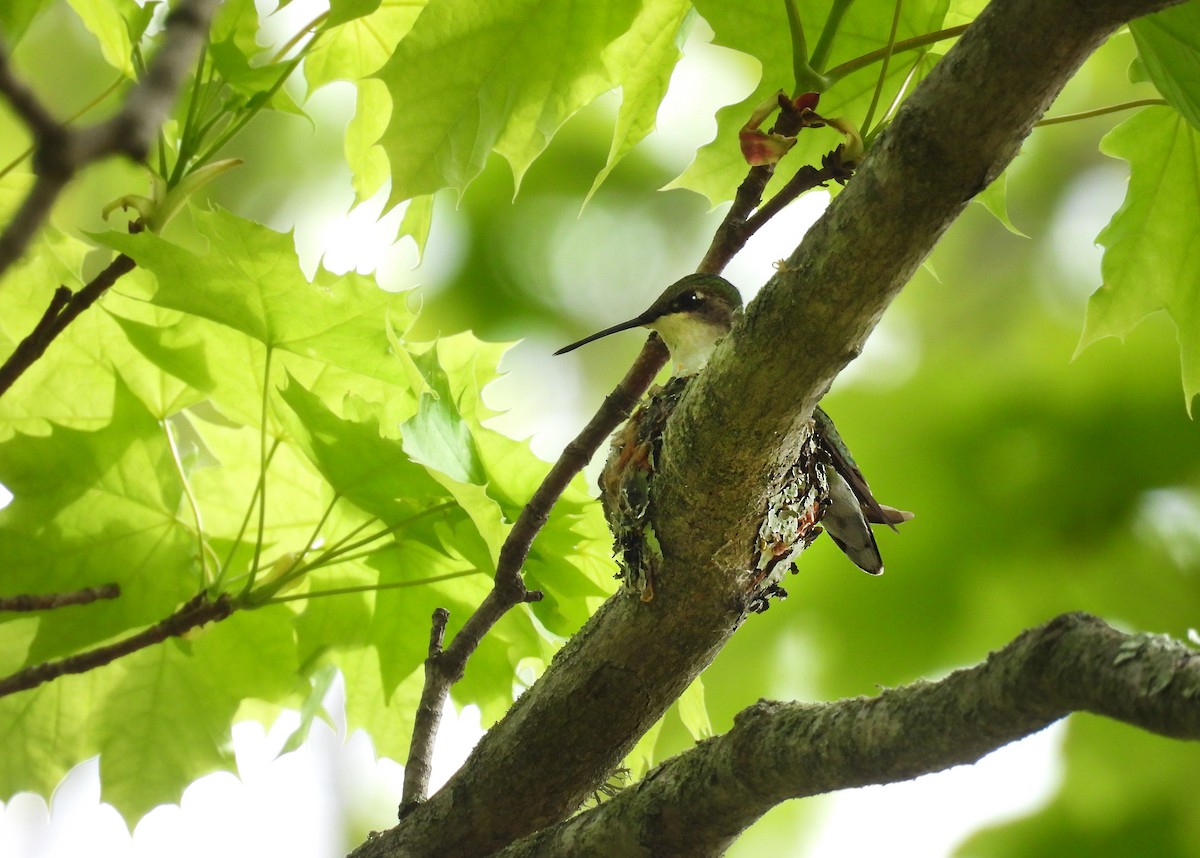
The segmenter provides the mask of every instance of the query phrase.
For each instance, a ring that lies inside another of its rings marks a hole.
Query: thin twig
[[[159,128],[167,118],[179,88],[207,34],[210,20],[221,0],[180,0],[167,16],[161,48],[150,63],[144,77],[130,90],[121,109],[108,120],[81,129],[70,129],[55,120],[49,110],[12,73],[6,52],[0,49],[0,90],[33,133],[36,149],[33,163],[37,179],[0,236],[0,277],[21,257],[47,218],[59,194],[81,168],[108,155],[122,153],[140,162],[145,157]]]
[[[210,601],[206,593],[202,591],[169,616],[155,625],[116,643],[80,653],[62,659],[28,667],[0,680],[0,697],[36,687],[64,675],[84,673],[107,664],[117,659],[209,623],[225,619],[235,611],[233,600],[225,593]]]
[[[846,62],[825,72],[830,79],[837,81],[852,73],[882,60],[886,57],[914,50],[962,35],[969,25],[964,24],[899,41],[892,45],[869,52]]]
[[[721,225],[716,232],[710,246],[697,270],[702,273],[720,273],[749,237],[742,235],[746,221],[761,203],[763,191],[774,174],[774,165],[763,165],[751,168],[748,175],[739,186],[732,205]]]
[[[425,665],[424,686],[415,718],[408,759],[404,769],[402,801],[399,810],[399,817],[403,817],[426,797],[432,769],[432,754],[437,731],[440,724],[444,694],[440,694],[437,685],[440,679],[435,663],[442,654],[445,633],[449,618],[449,610],[439,607],[433,611],[427,658]]]
[[[266,601],[253,603],[252,608],[294,601],[299,601],[361,593],[375,593],[389,590],[428,586],[432,584],[464,577],[483,574],[483,570],[472,567],[467,569],[424,578],[378,584],[369,584],[314,590],[282,596],[273,596]]]
[[[135,264],[132,258],[121,253],[78,293],[72,293],[66,286],[59,286],[55,291],[45,312],[32,332],[19,343],[17,347],[0,368],[0,397],[4,394],[23,373],[42,356],[49,346],[75,318],[92,305],[123,275],[133,270]]]
[[[808,165],[801,167],[793,178],[749,218],[737,235],[741,242],[733,251],[740,250],[744,243],[768,221],[799,196],[830,181],[843,180],[849,177],[850,169],[843,165],[837,155],[838,149],[824,159],[822,167],[818,168]]]
[[[420,766],[431,757],[438,720],[451,686],[462,677],[467,662],[486,634],[507,611],[518,604],[541,600],[542,593],[525,588],[521,571],[535,537],[548,519],[552,507],[575,475],[584,467],[611,432],[627,417],[668,359],[667,350],[658,336],[651,336],[632,367],[580,433],[569,443],[519,515],[500,550],[493,588],[454,637],[449,646],[426,659],[424,684],[414,721],[413,734],[406,770]],[[421,780],[415,775],[411,786],[406,773],[401,816],[425,800],[428,777]]]
[[[846,177],[848,172],[831,152],[820,169],[807,165],[803,166],[791,180],[765,204],[760,205],[765,188],[774,174],[774,164],[752,167],[737,190],[733,204],[716,233],[697,271],[707,273],[720,273],[728,263],[744,246],[751,236],[771,218],[800,195],[828,181]],[[793,137],[801,129],[801,118],[799,113],[784,111],[771,132]]]
[[[51,610],[70,605],[82,605],[101,600],[115,599],[121,594],[118,584],[111,583],[98,586],[84,588],[74,591],[36,595],[28,594],[0,597],[0,611],[27,612]]]

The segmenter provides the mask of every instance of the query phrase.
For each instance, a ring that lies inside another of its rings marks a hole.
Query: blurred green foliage
[[[1110,116],[1036,130],[1007,176],[1007,206],[1023,239],[974,206],[957,222],[826,402],[881,499],[918,513],[899,533],[880,536],[888,573],[878,580],[858,574],[824,539],[803,556],[788,599],[749,621],[703,677],[707,714],[690,692],[690,731],[673,712],[647,741],[658,758],[690,746],[706,717],[718,733],[761,695],[821,700],[866,693],[976,662],[1024,629],[1069,610],[1089,610],[1122,627],[1184,636],[1200,624],[1200,437],[1180,394],[1178,330],[1161,314],[1076,353],[1089,293],[1100,285],[1100,261],[1091,241],[1120,203],[1128,165],[1099,154],[1098,142],[1117,122]],[[423,232],[432,205],[425,269],[393,274],[398,283],[423,280],[412,340],[471,331],[484,342],[530,338],[513,350],[515,387],[540,390],[542,399],[508,391],[532,434],[552,420],[579,427],[623,372],[637,337],[599,344],[574,362],[549,357],[553,347],[639,309],[669,281],[695,266],[721,213],[705,211],[739,177],[731,137],[751,103],[791,82],[765,78],[739,108],[723,110],[717,138],[677,184],[705,193],[655,192],[683,172],[703,138],[634,153],[612,166],[614,104],[593,103],[566,121],[540,158],[543,141],[523,139],[500,158],[483,147],[457,169],[462,196],[446,190],[413,206],[409,226]],[[1070,722],[1063,788],[1042,812],[974,836],[963,855],[1198,856],[1200,839],[1191,802],[1200,751],[1088,716]],[[246,645],[275,683],[273,699],[299,701],[276,673],[313,670],[330,640],[343,644],[350,722],[368,728],[382,751],[400,754],[418,688],[413,682],[430,608],[451,599],[460,618],[486,589],[476,580],[469,587],[314,600],[297,618],[293,644],[243,621],[205,643],[171,645],[138,656],[182,683],[215,686],[213,712],[232,718],[239,691],[216,683],[223,648]],[[346,399],[332,412],[312,392],[334,401],[343,376],[315,374],[283,395],[294,417],[313,432],[304,450],[334,488],[340,473],[317,449],[325,442],[368,445],[379,458],[406,455],[458,480],[444,490],[469,518],[371,567],[378,581],[399,583],[413,562],[436,573],[462,568],[430,545],[469,545],[475,563],[495,552],[499,519],[510,521],[537,481],[528,467],[497,467],[494,480],[482,481],[477,469],[508,460],[515,445],[478,427],[490,413],[433,416],[442,425],[471,421],[474,459],[438,459],[437,437],[387,430],[416,415],[419,383],[394,402]],[[359,80],[318,91],[314,123],[286,110],[260,116],[220,154],[245,158],[245,167],[212,183],[209,202],[283,230],[306,220],[303,208],[319,198],[336,215],[379,186],[387,170],[363,125],[384,126],[382,115],[350,117],[347,100],[373,85]],[[105,357],[123,366],[139,351],[164,370],[110,393],[91,380],[57,396],[76,410],[40,416],[4,399],[6,431],[45,433],[53,420],[58,447],[10,448],[10,463],[38,457],[77,471],[90,448],[71,433],[115,428],[140,438],[206,383],[223,392],[229,414],[251,421],[261,393],[262,357],[192,366],[192,377],[160,356],[180,355],[136,325],[153,321],[118,315],[90,321],[70,343],[82,367],[97,361],[80,343],[103,342]],[[35,4],[14,4],[0,19],[10,39],[29,28],[15,52],[17,65],[61,114],[75,110],[117,77],[94,40],[60,3],[35,20]],[[63,709],[62,686],[50,685],[17,729],[25,749],[54,745],[37,783],[4,781],[4,789],[49,789],[72,761],[104,747],[133,765],[145,762],[120,728],[128,717],[174,729],[170,713],[111,711],[92,741],[69,718],[52,734],[38,712],[78,712],[100,693],[90,677],[71,686],[75,706]],[[1157,92],[1127,81],[1135,40],[1119,34],[1087,64],[1051,111],[1067,114]],[[497,717],[519,654],[549,655],[549,647],[514,622],[497,628],[494,648],[481,650],[460,693]],[[701,3],[718,42],[754,52],[776,78],[792,65],[785,30],[732,4]],[[392,45],[414,26],[410,14],[385,1],[370,19],[329,20],[338,31],[308,68],[311,87],[336,79],[365,31]],[[90,171],[61,203],[56,222],[92,232],[106,228],[97,212],[112,198],[144,188],[141,171],[115,162]],[[574,557],[586,574],[561,585],[536,616],[551,635],[568,634],[611,567],[594,544]],[[738,843],[734,855],[797,853],[795,830],[814,824],[811,802],[778,808]],[[579,549],[572,526],[588,515],[577,497],[541,540],[530,569],[532,587],[555,580],[557,557]],[[885,40],[891,3],[855,5],[857,42],[841,44],[835,63]],[[61,249],[26,272],[29,280],[59,282],[64,267],[95,267],[78,245],[52,234]],[[43,656],[79,642],[62,637],[46,650],[46,631],[12,622],[0,628],[11,649]],[[163,239],[107,241],[132,252],[168,239],[190,247],[219,214],[184,217]],[[170,306],[195,312],[208,271],[194,262]],[[163,792],[229,759],[180,760]],[[25,143],[18,125],[3,111],[0,160],[13,159]],[[950,4],[926,4],[924,17],[905,18],[908,36],[935,25]],[[175,522],[157,550],[185,557],[189,545]],[[838,103],[850,111],[869,98],[869,73]],[[136,813],[146,808],[146,792],[121,796],[107,796]],[[500,350],[452,339],[449,351],[482,349],[493,364]],[[534,414],[528,402],[562,400],[553,416]],[[249,468],[236,475],[242,502],[257,475]],[[3,323],[10,340],[38,311]],[[147,489],[146,462],[121,460]],[[188,595],[175,581],[154,610]],[[402,157],[398,125],[390,134],[391,158]],[[598,172],[612,171],[580,212]],[[361,584],[364,576],[346,573],[328,585]],[[245,446],[213,428],[214,445]],[[355,78],[379,67],[376,57],[345,76]],[[241,284],[211,312],[228,313]],[[288,240],[276,235],[270,251],[284,257]],[[142,406],[154,388],[160,395],[154,414]],[[955,3],[945,24],[973,10]],[[124,684],[152,665],[130,664]],[[447,383],[426,366],[430,390]],[[150,609],[112,627],[157,617]],[[649,74],[638,85],[651,90],[662,81]],[[509,132],[492,116],[495,140]],[[823,4],[801,4],[811,20]],[[380,676],[393,708],[382,707]],[[383,434],[363,439],[373,420]]]

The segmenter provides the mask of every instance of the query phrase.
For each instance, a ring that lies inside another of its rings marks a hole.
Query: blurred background
[[[1108,339],[1074,356],[1087,296],[1101,282],[1095,237],[1123,199],[1127,165],[1098,154],[1097,141],[1118,119],[1107,117],[1036,130],[1006,177],[1013,232],[976,204],[956,223],[825,401],[880,498],[918,514],[899,534],[881,533],[887,575],[863,576],[825,539],[804,554],[786,600],[747,622],[703,677],[715,731],[760,697],[825,701],[947,674],[1064,611],[1092,611],[1122,629],[1184,636],[1200,625],[1200,434],[1182,398],[1175,331],[1165,316],[1148,319],[1123,343]],[[410,239],[395,242],[399,211],[380,219],[381,197],[356,207],[341,149],[343,128],[353,112],[353,89],[336,83],[316,92],[305,104],[314,119],[266,114],[229,147],[246,165],[213,183],[210,201],[294,235],[304,265],[375,272],[384,289],[408,289],[423,311],[415,334],[429,338],[470,329],[486,340],[518,341],[502,363],[509,375],[485,391],[501,428],[553,460],[623,373],[642,342],[636,332],[614,337],[557,359],[555,348],[644,309],[665,284],[694,269],[723,213],[686,191],[659,192],[713,134],[715,109],[750,92],[759,73],[753,61],[710,44],[701,21],[692,32],[653,137],[622,163],[583,210],[579,205],[607,156],[617,97],[604,98],[573,118],[526,175],[516,199],[508,166],[497,157],[461,200],[449,192],[437,197],[432,234],[420,265]],[[1089,716],[1076,716],[969,769],[778,807],[738,843],[732,855],[1200,856],[1200,816],[1194,809],[1200,750]],[[395,817],[400,766],[374,759],[368,739],[319,724],[301,750],[275,757],[290,729],[283,722],[268,732],[250,723],[236,730],[239,776],[213,774],[189,788],[181,806],[158,808],[130,833],[113,809],[100,804],[95,761],[77,767],[50,803],[20,794],[0,809],[0,856],[159,855],[337,855]],[[59,5],[38,19],[15,53],[17,65],[64,114],[80,107],[115,76],[71,12]],[[725,272],[749,300],[828,201],[819,191],[799,201],[758,236]],[[1102,106],[1126,90],[1132,40],[1121,34],[1101,50],[1050,111],[1057,115]],[[99,207],[123,193],[144,193],[145,177],[131,165],[107,164],[88,172],[62,203],[57,222],[103,230]],[[440,739],[438,775],[446,778],[480,732],[477,712],[452,713]],[[693,741],[672,714],[659,739],[660,757],[685,749]],[[8,162],[23,145],[7,113],[0,118],[0,161]],[[296,2],[269,21],[288,35],[310,15]]]

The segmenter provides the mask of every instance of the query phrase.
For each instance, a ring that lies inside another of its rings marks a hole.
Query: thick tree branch
[[[1024,137],[1086,57],[1124,21],[1174,4],[1171,0],[994,0],[908,99],[840,195],[718,349],[707,370],[694,379],[668,424],[655,479],[655,529],[663,556],[653,601],[644,603],[623,593],[608,601],[559,654],[536,685],[520,697],[446,786],[393,828],[361,845],[357,856],[487,854],[567,816],[614,769],[636,740],[707,665],[744,618],[750,598],[746,579],[760,520],[804,437],[813,407],[953,219],[1013,159]]]
[[[191,69],[208,31],[209,23],[221,0],[179,0],[166,19],[162,47],[151,61],[142,79],[131,89],[121,109],[110,119],[89,127],[72,130],[55,120],[49,111],[12,72],[6,51],[0,50],[0,91],[29,127],[35,139],[34,169],[38,179],[0,235],[0,277],[23,253],[49,215],[57,196],[79,170],[108,155],[122,153],[136,160],[144,159],[162,122],[166,121],[180,85]]]
[[[719,855],[761,815],[782,801],[871,784],[891,783],[974,762],[999,747],[1037,731],[1072,712],[1091,712],[1174,738],[1200,740],[1200,652],[1165,636],[1125,635],[1087,614],[1068,614],[1024,634],[977,666],[956,672],[935,683],[919,683],[865,697],[818,705],[761,701],[739,714],[728,734],[709,740],[659,766],[639,783],[597,807],[513,844],[501,853],[506,858],[540,855]]]

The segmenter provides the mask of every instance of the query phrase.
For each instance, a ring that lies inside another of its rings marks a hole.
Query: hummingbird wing
[[[912,513],[881,504],[874,497],[868,484],[828,414],[818,406],[814,410],[815,429],[822,448],[828,457],[833,468],[844,480],[862,508],[867,522],[889,525],[894,531],[897,525],[914,517]]]
[[[833,466],[826,466],[829,488],[829,504],[821,520],[823,527],[844,554],[861,569],[869,574],[878,575],[884,571],[883,562],[872,530],[864,514],[864,510],[851,486]]]

